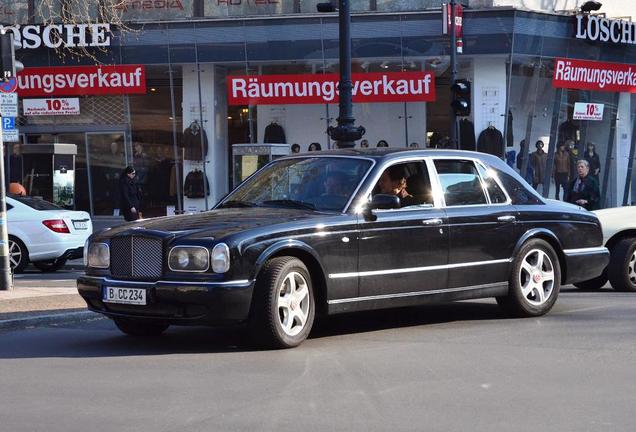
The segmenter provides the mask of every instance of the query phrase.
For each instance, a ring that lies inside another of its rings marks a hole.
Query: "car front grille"
[[[163,248],[161,239],[152,238],[140,236],[127,236],[114,238],[110,241],[110,270],[113,277],[141,279],[146,280],[155,280],[161,277],[163,266]]]

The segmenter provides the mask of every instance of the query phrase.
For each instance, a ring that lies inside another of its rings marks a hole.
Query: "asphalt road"
[[[479,301],[333,317],[319,322],[310,339],[297,349],[278,351],[251,350],[239,329],[172,328],[161,338],[141,341],[120,335],[110,321],[101,319],[68,325],[0,333],[0,431],[82,431],[458,431],[636,431],[636,296],[609,291],[587,292],[565,289],[551,314],[540,319],[502,319],[493,301]]]

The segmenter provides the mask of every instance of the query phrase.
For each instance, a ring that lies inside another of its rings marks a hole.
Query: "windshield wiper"
[[[263,201],[263,204],[268,205],[277,205],[285,207],[290,207],[304,209],[314,210],[317,208],[313,204],[306,202],[296,200],[286,199],[279,199],[277,200],[269,200]]]
[[[220,207],[221,208],[226,208],[251,207],[255,207],[258,205],[252,202],[236,200],[231,200],[223,203]]]

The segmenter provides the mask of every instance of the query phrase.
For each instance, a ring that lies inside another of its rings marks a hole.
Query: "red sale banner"
[[[554,88],[561,88],[580,89],[596,91],[617,92],[636,92],[636,67],[624,64],[557,58],[555,61],[555,69],[552,83]]]
[[[20,97],[47,96],[96,95],[142,94],[146,92],[145,70],[143,65],[116,65],[112,66],[89,66],[67,67],[37,68],[25,68],[18,76],[18,93]]]
[[[335,74],[304,74],[302,75],[282,75],[240,76],[228,77],[227,83],[228,95],[228,104],[233,105],[302,104],[314,104],[337,103],[339,99],[338,83],[339,75]],[[434,75],[429,72],[389,72],[377,73],[352,74],[353,87],[352,92],[354,102],[362,103],[375,102],[414,102],[419,101],[430,102],[435,100],[435,88]]]

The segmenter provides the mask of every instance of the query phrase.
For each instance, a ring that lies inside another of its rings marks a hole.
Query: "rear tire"
[[[21,240],[13,236],[9,236],[9,241],[8,245],[9,249],[10,266],[14,274],[18,274],[23,272],[29,262],[29,256],[27,248]]]
[[[580,289],[585,290],[599,290],[608,282],[607,269],[605,269],[601,275],[593,279],[585,281],[574,283],[574,286]]]
[[[113,318],[115,325],[124,333],[131,336],[140,337],[155,337],[161,335],[169,326],[169,324],[158,322],[125,318]]]
[[[291,348],[299,345],[307,338],[311,330],[315,315],[315,306],[311,276],[307,268],[302,261],[294,257],[285,256],[274,258],[266,262],[257,279],[250,317],[249,329],[254,342],[273,348]]]
[[[509,292],[507,296],[497,297],[498,304],[510,315],[518,317],[534,317],[543,315],[550,311],[557,299],[560,288],[561,275],[558,257],[553,248],[545,241],[538,239],[531,239],[522,246],[514,259],[509,282]]]
[[[629,292],[636,292],[636,238],[625,238],[618,242],[611,250],[610,262],[608,266],[607,271],[610,283],[616,291]]]
[[[66,264],[67,260],[65,259],[54,259],[56,260],[44,261],[39,261],[33,262],[33,265],[42,272],[47,273],[56,271],[62,268]]]

